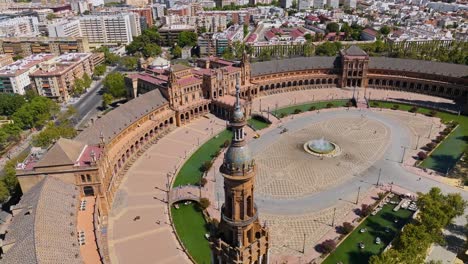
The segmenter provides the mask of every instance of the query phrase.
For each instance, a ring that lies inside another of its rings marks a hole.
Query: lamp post
[[[305,247],[306,237],[306,233],[304,233],[303,243],[303,247],[302,252],[304,255],[305,251]]]
[[[379,172],[379,173],[377,181],[376,186],[380,186],[379,185],[381,174],[382,169],[380,167]]]
[[[361,187],[359,185],[357,196],[355,205],[356,204],[357,205],[359,200],[360,192]]]
[[[431,135],[433,127],[434,124],[431,122],[431,125],[429,133],[427,137],[429,139]]]
[[[402,157],[400,163],[402,163],[403,164],[406,151],[407,146],[406,148],[406,146],[400,146],[403,148],[403,152]]]
[[[334,208],[332,222],[332,227],[334,227],[335,226],[335,222],[336,208]]]
[[[416,147],[415,145],[415,150],[417,150],[419,146],[420,137],[422,136],[418,135],[417,142]]]

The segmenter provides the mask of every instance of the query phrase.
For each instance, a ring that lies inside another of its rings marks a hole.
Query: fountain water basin
[[[304,145],[304,150],[310,154],[317,156],[324,157],[334,157],[340,154],[342,152],[341,151],[338,145],[332,142],[327,140],[322,137],[323,138],[307,141]]]

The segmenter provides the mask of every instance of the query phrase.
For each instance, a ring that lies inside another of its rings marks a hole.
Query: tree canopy
[[[315,50],[316,55],[323,56],[336,56],[337,52],[338,53],[342,46],[340,42],[326,42],[322,44],[317,46]]]
[[[182,48],[186,46],[192,47],[196,45],[197,43],[197,39],[198,37],[196,33],[194,32],[186,31],[182,31],[184,32],[179,33],[178,38],[178,46],[182,47]]]
[[[107,68],[105,64],[100,64],[102,65],[97,65],[94,70],[94,75],[99,76],[105,75],[104,74]]]
[[[161,38],[156,27],[150,27],[152,28],[145,29],[140,36],[135,37],[133,41],[128,45],[126,47],[127,54],[131,55],[140,54],[146,57],[152,57],[160,55],[162,51],[159,45]]]
[[[14,94],[0,93],[0,115],[9,117],[10,116],[19,109],[22,105],[26,103],[26,101],[24,97],[18,94]]]
[[[339,24],[335,22],[331,22],[326,25],[326,30],[328,33],[333,32],[338,32],[336,33],[340,32],[340,28]]]
[[[426,256],[426,251],[433,242],[444,244],[444,239],[442,233],[442,229],[450,223],[452,219],[463,214],[467,204],[462,198],[460,193],[450,194],[444,195],[439,188],[432,188],[427,194],[418,193],[417,203],[420,210],[416,221],[407,225],[393,243],[393,247],[380,255],[371,256],[369,264],[398,263],[423,263]]]
[[[127,93],[126,90],[125,86],[124,77],[121,73],[117,72],[114,72],[109,74],[104,78],[103,83],[104,89],[107,91],[105,92],[110,94],[115,98],[120,98],[125,97]]]

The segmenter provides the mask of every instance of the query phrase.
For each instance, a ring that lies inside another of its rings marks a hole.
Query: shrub
[[[228,139],[226,139],[223,144],[223,147],[226,148],[230,145],[230,140]]]
[[[361,216],[363,217],[367,216],[371,213],[372,209],[370,205],[366,204],[362,204],[361,207]]]
[[[311,106],[309,109],[309,111],[315,111],[316,110],[316,106]]]
[[[379,106],[379,103],[377,102],[372,102],[372,106],[377,107]]]
[[[393,105],[391,109],[394,110],[398,110],[400,106],[398,104],[394,104],[396,105]]]
[[[202,172],[206,172],[210,170],[208,169],[210,169],[212,165],[212,161],[205,161],[200,168],[200,169]]]
[[[414,113],[418,111],[418,107],[414,106],[410,108],[409,111],[410,112]]]
[[[420,151],[417,155],[420,160],[423,160],[427,158],[427,153],[422,151]]]
[[[302,112],[302,110],[297,108],[298,109],[295,109],[293,113],[296,114],[298,114]]]
[[[347,101],[345,105],[347,107],[352,107],[353,105],[351,101]]]
[[[206,178],[202,177],[200,180],[200,186],[203,187],[208,183],[206,182],[208,182]]]
[[[379,192],[378,195],[378,199],[381,200],[385,197],[386,194],[382,192]]]
[[[437,115],[437,111],[433,110],[431,110],[428,115],[432,117],[435,117]]]
[[[208,198],[201,198],[199,204],[200,209],[204,210],[208,208],[210,206],[210,202]]]
[[[327,103],[326,108],[332,108],[334,106],[333,103]]]
[[[287,115],[284,113],[280,113],[279,116],[279,118],[283,118]]]
[[[354,228],[354,227],[351,223],[347,222],[344,222],[342,226],[342,230],[344,234],[348,234],[352,232]]]
[[[325,254],[332,252],[336,247],[336,242],[334,240],[330,239],[323,241],[321,244],[317,245],[317,251],[318,251]]]
[[[435,148],[436,144],[433,142],[429,142],[431,143],[426,144],[426,148],[429,150],[431,150]]]
[[[444,140],[445,137],[440,135],[436,137],[435,141],[438,143]]]

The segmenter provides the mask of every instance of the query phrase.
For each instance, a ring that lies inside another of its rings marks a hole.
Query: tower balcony
[[[222,220],[228,224],[228,225],[236,227],[242,227],[247,226],[251,224],[258,219],[258,212],[257,207],[258,206],[254,205],[254,215],[244,220],[236,220],[229,218],[223,213],[221,214],[222,218]],[[224,204],[221,209],[222,212],[224,212],[225,206]]]

